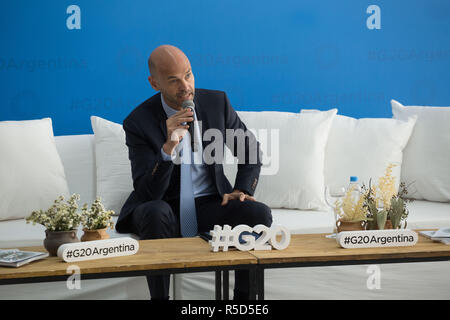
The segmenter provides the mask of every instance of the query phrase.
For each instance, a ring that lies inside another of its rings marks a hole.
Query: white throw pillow
[[[133,185],[130,161],[128,158],[128,149],[125,142],[125,133],[121,125],[95,116],[91,116],[91,122],[94,133],[96,166],[97,186],[97,196],[101,197],[102,202],[107,210],[113,210],[117,216],[123,205],[133,189]]]
[[[46,118],[37,120],[13,121],[0,121],[0,220],[20,219],[28,216],[35,210],[46,210],[51,207],[56,199],[62,195],[67,201],[70,196],[63,165],[56,148],[51,119]]]
[[[392,169],[392,174],[396,179],[396,185],[397,191],[399,186],[403,154],[404,149],[410,137],[417,117],[411,117],[408,121],[380,118],[367,118],[357,119],[341,115],[338,115],[334,118],[326,148],[325,165],[325,185],[332,186],[348,186],[350,176],[358,176],[358,183],[368,186],[370,177],[373,184],[378,183],[378,179],[384,175],[387,167],[390,163],[397,165]],[[321,112],[314,110],[301,110],[301,113]]]
[[[326,204],[324,200],[324,153],[330,128],[337,109],[333,109],[324,113],[306,114],[267,111],[261,112],[238,112],[239,116],[249,130],[253,132],[260,143],[263,154],[263,165],[255,194],[255,198],[272,208],[282,208],[312,210],[326,210]],[[236,166],[224,165],[225,174],[233,185],[237,170]],[[227,148],[227,160],[231,154]]]
[[[412,106],[404,106],[395,100],[391,100],[393,116],[396,119],[404,119],[414,115],[418,117],[416,125],[412,134],[411,138],[404,151],[404,159],[401,178],[407,184],[414,182],[413,187],[414,193],[408,195],[413,198],[434,201],[450,201],[450,107]]]

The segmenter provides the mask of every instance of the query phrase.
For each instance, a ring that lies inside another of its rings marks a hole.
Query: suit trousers
[[[227,224],[233,227],[240,224],[245,224],[252,227],[258,224],[262,224],[270,227],[272,223],[271,209],[262,202],[254,201],[250,201],[230,200],[226,206],[221,205],[222,197],[218,194],[196,197],[195,202],[197,214],[198,232],[206,232],[212,230],[215,225],[223,225]],[[137,234],[141,240],[148,239],[173,238],[181,237],[180,228],[179,198],[173,201],[155,200],[145,202],[134,209],[130,216],[133,233]],[[152,299],[165,299],[169,298],[170,275],[159,275],[157,276],[147,276],[147,281]],[[235,275],[234,299],[248,299],[248,295],[250,286],[249,279],[249,272],[245,270],[236,270]]]

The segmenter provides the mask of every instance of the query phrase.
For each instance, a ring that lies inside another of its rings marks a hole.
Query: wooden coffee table
[[[257,259],[248,252],[237,251],[217,252],[212,252],[208,243],[199,237],[193,238],[183,238],[148,240],[139,240],[139,251],[135,255],[67,263],[56,257],[50,257],[24,265],[18,268],[0,267],[0,284],[13,284],[58,281],[66,281],[73,272],[67,273],[67,268],[71,265],[79,266],[81,279],[92,279],[141,276],[180,273],[215,271],[216,275],[216,299],[221,299],[222,277],[223,271],[223,297],[228,300],[228,270],[245,269],[250,271],[251,281],[256,282],[256,271]],[[44,246],[26,247],[19,249],[31,251],[45,251]],[[254,299],[256,292],[255,286],[251,286],[250,297]]]
[[[289,247],[283,250],[257,251],[250,251],[253,256],[258,259],[257,282],[257,295],[260,300],[264,300],[264,270],[270,268],[304,267],[325,266],[350,265],[373,264],[414,262],[437,261],[443,261],[450,260],[450,245],[446,245],[426,238],[419,234],[419,241],[415,246],[405,247],[368,248],[350,249],[340,248],[335,239],[325,238],[326,234],[304,234],[302,235],[292,235]]]
[[[223,252],[212,252],[208,243],[200,238],[185,238],[150,240],[141,240],[139,251],[135,255],[69,263],[63,261],[57,257],[51,257],[16,268],[0,267],[0,284],[34,283],[38,282],[65,281],[71,274],[67,274],[67,268],[71,265],[77,265],[80,269],[81,279],[90,279],[143,276],[149,275],[214,271],[216,276],[216,299],[221,299],[223,290],[223,298],[228,299],[229,284],[228,280],[229,270],[245,269],[250,271],[250,282],[256,284],[250,286],[250,298],[264,300],[264,270],[270,268],[304,267],[369,264],[397,263],[450,260],[450,246],[435,242],[420,235],[418,243],[411,247],[397,247],[353,249],[343,249],[337,244],[335,239],[326,238],[324,234],[307,234],[303,235],[292,235],[290,246],[283,250],[259,251],[250,251],[246,252],[234,250]],[[34,251],[45,251],[44,247],[27,247],[19,249]]]

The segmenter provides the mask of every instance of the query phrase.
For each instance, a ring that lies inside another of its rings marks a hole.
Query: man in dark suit
[[[231,106],[224,92],[194,88],[194,79],[189,60],[181,50],[168,44],[155,49],[149,57],[149,65],[150,75],[148,79],[152,87],[159,92],[134,109],[123,122],[131,165],[134,191],[130,195],[122,209],[116,225],[116,231],[123,233],[135,233],[142,239],[170,238],[184,236],[194,236],[199,232],[211,231],[215,225],[234,225],[245,224],[251,226],[262,224],[270,227],[272,220],[271,209],[264,204],[255,200],[253,196],[258,182],[261,165],[259,144]],[[223,152],[224,141],[238,159],[238,168],[234,188],[224,175],[222,163],[218,161],[212,163],[201,157],[200,161],[188,162],[179,164],[177,156],[193,158],[207,148],[211,141],[202,141],[200,131],[193,132],[200,140],[192,151],[191,137],[188,133],[189,127],[195,123],[194,130],[199,130],[200,124],[203,131],[211,129],[221,133],[223,140],[220,146]],[[152,299],[168,299],[170,276],[148,276],[147,279]],[[247,299],[249,292],[249,271],[235,271],[234,299]],[[233,135],[231,139],[226,139],[229,130],[243,130],[246,138],[239,142],[239,135]],[[193,100],[195,108],[183,108],[182,104],[187,100]]]

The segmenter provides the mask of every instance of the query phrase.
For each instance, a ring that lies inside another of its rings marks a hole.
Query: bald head
[[[189,61],[185,54],[179,49],[177,47],[170,45],[161,45],[154,50],[151,54],[148,60],[148,65],[150,73],[153,77],[157,77],[164,74],[169,73],[173,71],[174,67],[181,65],[185,65],[189,64]]]
[[[186,100],[193,100],[195,93],[195,82],[190,63],[186,55],[179,49],[170,45],[161,45],[152,52],[148,60],[150,75],[148,79],[154,90],[161,91],[166,103],[171,107],[175,109],[181,109],[182,102]]]

